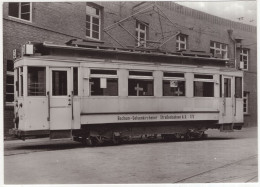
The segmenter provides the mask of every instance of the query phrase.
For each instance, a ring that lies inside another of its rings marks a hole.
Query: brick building
[[[28,41],[39,42],[49,41],[59,44],[64,44],[73,39],[88,41],[101,45],[111,45],[117,47],[123,47],[159,48],[168,51],[174,52],[179,50],[198,51],[208,53],[220,58],[227,58],[228,64],[244,70],[244,104],[245,126],[257,126],[257,62],[256,27],[228,20],[195,10],[181,6],[171,2],[159,2],[155,4],[152,2],[100,2],[93,3],[79,2],[55,2],[49,3],[38,2],[28,3],[24,2],[22,3],[3,3],[3,48],[4,52],[3,57],[4,77],[4,132],[6,137],[8,134],[8,129],[13,127],[13,102],[14,98],[13,81],[13,63],[14,55],[19,56],[21,52],[21,45]]]

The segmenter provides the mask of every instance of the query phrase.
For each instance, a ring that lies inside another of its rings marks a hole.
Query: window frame
[[[86,3],[86,16],[88,15],[90,18],[90,23],[89,21],[90,27],[90,36],[86,36],[88,35],[85,33],[85,37],[91,39],[99,41],[101,40],[101,30],[102,22],[101,24],[102,20],[102,13],[103,15],[102,9],[101,7],[92,3]],[[99,21],[99,25],[98,38],[94,38],[93,35],[93,18],[97,18]],[[87,7],[94,8],[94,9],[98,9],[99,11],[99,15],[95,15],[87,12]],[[87,21],[85,18],[85,22],[87,25]],[[87,30],[87,26],[85,26],[86,32]]]
[[[9,2],[8,7],[10,3],[18,3],[19,4],[18,17],[13,16],[9,15],[9,6],[8,9],[8,17],[24,21],[29,22],[31,23],[32,21],[32,2]],[[29,15],[30,19],[28,20],[21,18],[21,14],[22,16],[21,11],[22,3],[29,3],[30,7],[30,17]]]
[[[137,35],[135,35],[137,39],[136,44],[137,47],[147,47],[148,28],[148,24],[138,20],[136,20],[136,24],[135,33],[136,31]],[[145,43],[141,44],[141,38],[140,36],[142,32],[145,36],[144,38],[144,42]],[[141,25],[145,26],[144,27],[144,31],[142,28],[141,30]]]
[[[243,70],[248,71],[249,59],[249,49],[245,48],[241,48],[240,50],[240,54],[239,59],[240,57],[239,61],[240,59],[240,63],[243,63],[243,68],[240,68]],[[247,58],[247,62],[245,63],[245,61],[243,61],[243,57],[246,57]],[[246,67],[248,68],[244,68],[245,66],[246,63]],[[241,62],[241,58],[242,56],[242,60]],[[246,51],[246,53],[243,52]]]
[[[216,54],[220,54],[222,59],[228,59],[228,44],[218,42],[214,41],[210,41],[210,50],[214,50],[214,54],[211,55],[215,56]],[[222,53],[224,52],[226,52],[224,56]],[[223,45],[225,45],[225,49],[224,50]],[[220,52],[221,53],[216,53],[216,51]],[[213,46],[211,45],[213,42]],[[219,47],[216,46],[219,45]]]
[[[28,66],[27,69],[27,83],[26,87],[27,91],[27,96],[30,97],[45,97],[47,94],[47,90],[46,92],[47,88],[47,84],[46,71],[47,71],[46,66]],[[44,90],[43,95],[30,95],[31,93],[29,90],[29,69],[32,68],[43,68],[44,70]]]
[[[89,72],[89,79],[88,83],[89,89],[89,96],[92,97],[118,97],[119,95],[119,79],[118,70],[116,69],[105,69],[91,68]],[[90,79],[92,78],[108,78],[117,79],[117,87],[118,87],[117,91],[117,95],[91,95],[91,90]],[[116,75],[110,74],[91,74],[91,70],[109,70],[116,71]]]
[[[178,34],[176,38],[176,51],[185,50],[187,50],[187,46],[188,36],[183,34]],[[182,44],[186,45],[185,46],[182,50],[181,45]],[[184,37],[184,41],[181,40],[181,37]]]
[[[153,71],[148,71],[144,70],[146,71],[140,70],[129,70],[128,79],[128,97],[154,97],[154,82]],[[146,96],[134,95],[129,95],[129,79],[138,80],[152,80],[153,86],[153,91],[152,95],[148,96],[144,95]],[[148,72],[152,74],[151,76],[133,75],[129,75],[131,71],[136,72],[143,72],[147,73]]]
[[[204,97],[209,98],[214,98],[215,96],[215,89],[214,87],[215,83],[214,76],[211,74],[204,74],[196,73],[194,74],[193,85],[193,90],[194,88],[193,93],[193,97],[201,97],[206,98]],[[195,96],[195,82],[202,82],[213,83],[213,96],[207,97],[209,96]],[[212,78],[195,78],[195,75],[201,75],[212,76]]]
[[[244,91],[243,94],[243,114],[248,115],[249,113],[249,92],[248,91]],[[246,110],[247,111],[244,110],[245,108]]]
[[[164,95],[164,88],[163,91],[163,97],[185,97],[186,95],[186,84],[185,73],[183,72],[162,72],[165,73],[171,73],[182,74],[185,76],[181,77],[176,77],[178,76],[174,77],[171,77],[163,76],[162,83],[162,85],[164,81],[173,81],[171,80],[176,81],[183,81],[184,83],[184,95],[176,95],[168,96]]]

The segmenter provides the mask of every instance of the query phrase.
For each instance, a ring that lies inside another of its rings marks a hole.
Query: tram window
[[[235,97],[238,98],[242,98],[242,78],[240,77],[235,77]]]
[[[105,70],[101,69],[103,70],[97,69],[91,69],[90,72],[92,74],[107,75],[117,75],[117,71],[115,70]]]
[[[153,80],[135,79],[129,79],[128,82],[128,95],[131,96],[153,96]]]
[[[92,96],[118,96],[118,79],[116,78],[105,78],[101,77],[103,78],[90,78],[89,82],[90,94]]]
[[[67,95],[67,71],[52,71],[52,95],[55,96],[63,96]]]
[[[20,76],[21,90],[21,96],[23,96],[23,67],[21,67],[20,70]]]
[[[229,78],[224,78],[224,97],[231,97],[231,79]]]
[[[46,77],[45,68],[43,67],[28,67],[28,96],[45,96],[46,94]]]
[[[212,82],[206,82],[198,81],[194,81],[194,96],[197,97],[214,97],[214,83]]]
[[[163,96],[185,96],[185,84],[184,73],[168,72],[164,72],[163,89]]]
[[[184,73],[176,73],[164,72],[164,77],[179,77],[182,78],[180,77],[184,78]]]
[[[17,77],[16,86],[17,96],[19,96],[19,67],[16,71],[17,73]]]
[[[75,67],[73,69],[73,93],[74,95],[78,95],[78,69],[79,68]]]
[[[173,80],[163,80],[163,96],[185,96],[185,81]]]
[[[195,73],[194,78],[201,79],[213,79],[213,75],[204,75],[200,74],[196,74]]]

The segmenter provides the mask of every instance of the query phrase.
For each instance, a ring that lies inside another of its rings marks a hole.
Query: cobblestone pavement
[[[69,140],[61,140],[51,141],[47,139],[33,140],[29,140],[24,142],[20,140],[4,141],[4,178],[5,184],[64,184],[121,183],[241,183],[252,182],[254,183],[258,181],[258,176],[257,128],[245,128],[240,131],[236,131],[231,133],[221,133],[216,130],[208,130],[209,138],[206,140],[174,142],[161,142],[161,141],[129,143],[117,146],[88,147],[84,147],[80,144]]]

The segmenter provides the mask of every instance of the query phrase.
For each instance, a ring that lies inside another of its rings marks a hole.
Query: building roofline
[[[223,18],[198,10],[193,9],[182,5],[177,4],[177,3],[169,1],[158,1],[157,4],[169,10],[172,10],[180,14],[193,17],[196,19],[202,19],[210,22],[214,24],[217,24],[226,26],[231,28],[243,30],[248,32],[252,32],[256,33],[257,31],[257,26],[255,26],[243,23],[237,22],[227,19]]]

